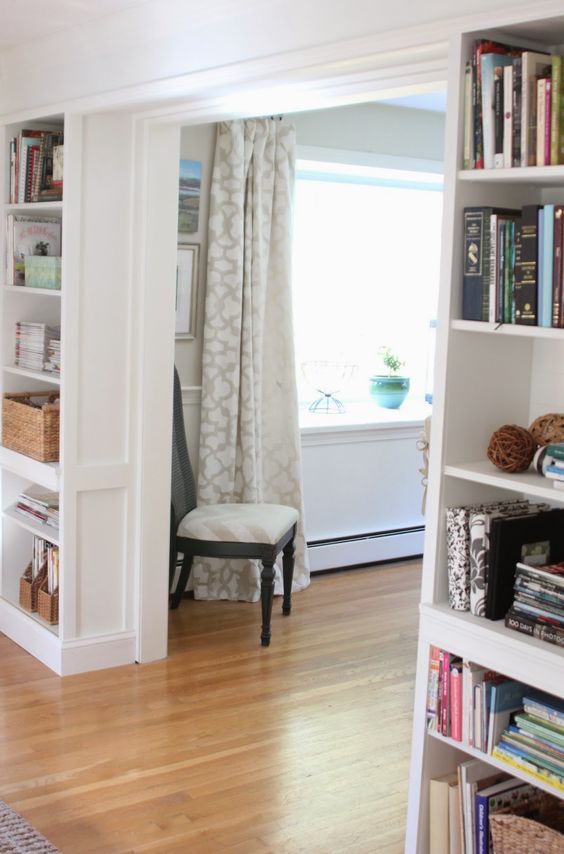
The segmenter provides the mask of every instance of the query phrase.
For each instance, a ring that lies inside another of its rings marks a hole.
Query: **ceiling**
[[[0,51],[49,35],[68,28],[86,23],[129,7],[140,5],[147,0],[0,0]]]

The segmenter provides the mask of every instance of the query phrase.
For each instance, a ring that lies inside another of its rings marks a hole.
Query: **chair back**
[[[172,466],[171,500],[175,531],[182,518],[197,506],[195,481],[187,446],[184,422],[180,381],[176,367],[174,372],[173,407]]]

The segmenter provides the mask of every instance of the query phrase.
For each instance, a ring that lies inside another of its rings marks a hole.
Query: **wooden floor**
[[[275,599],[272,647],[263,650],[258,644],[260,605],[222,602],[204,603],[187,600],[170,616],[170,658],[151,665],[137,665],[61,679],[0,635],[0,796],[67,854],[114,854],[128,852],[263,854],[267,852],[337,854],[346,852],[394,854],[403,850],[416,646],[420,562],[411,563],[314,577],[310,589],[294,596],[294,612],[289,619],[280,615],[281,599]]]

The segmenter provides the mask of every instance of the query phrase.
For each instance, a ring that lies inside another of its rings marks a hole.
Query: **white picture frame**
[[[196,335],[196,322],[199,267],[199,244],[180,244],[177,250],[176,293],[176,312],[175,337],[182,339],[194,339]]]

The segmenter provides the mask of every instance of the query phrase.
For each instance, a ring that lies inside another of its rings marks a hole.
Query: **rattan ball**
[[[553,443],[564,442],[564,414],[552,413],[548,413],[535,419],[529,428],[529,431],[538,445],[544,446]]]
[[[523,472],[529,467],[534,455],[536,444],[530,432],[525,428],[515,425],[504,425],[493,433],[490,439],[487,451],[488,459],[498,468],[506,472]]]

